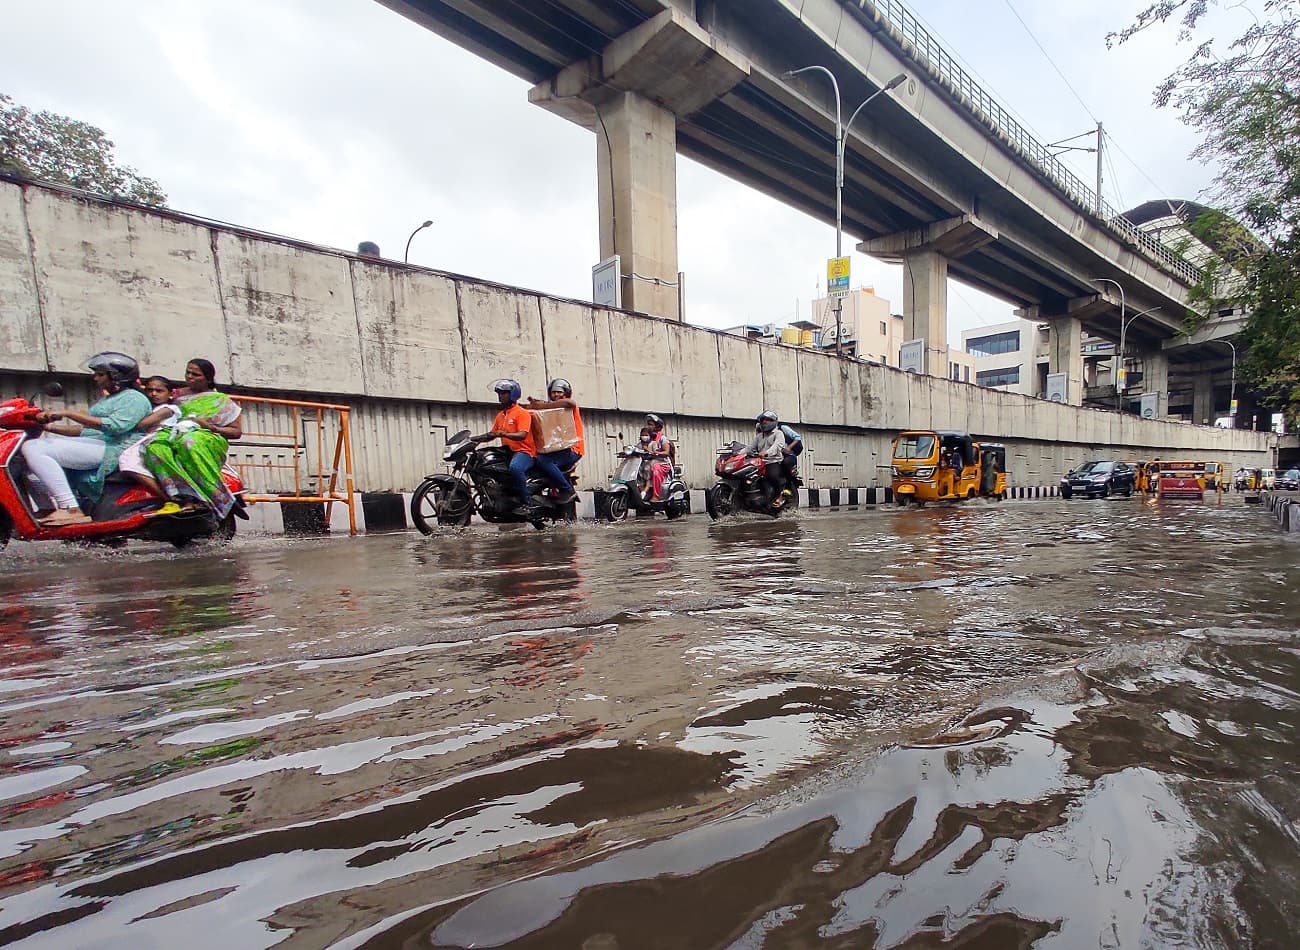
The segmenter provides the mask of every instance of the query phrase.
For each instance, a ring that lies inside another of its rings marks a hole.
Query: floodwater
[[[1295,947],[1300,908],[1300,543],[1233,495],[1221,504],[1053,501],[841,513],[805,511],[778,521],[660,521],[323,540],[241,539],[222,551],[84,551],[13,543],[0,564],[0,944],[57,948],[458,947],[582,948]]]

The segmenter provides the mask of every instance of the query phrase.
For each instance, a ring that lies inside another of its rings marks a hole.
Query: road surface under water
[[[1219,505],[1062,501],[855,513],[805,512],[779,520],[662,521],[324,540],[241,539],[226,549],[177,553],[145,545],[114,552],[13,544],[0,558],[0,943],[48,947],[557,947],[590,950],[716,947],[1293,947],[1300,913],[1300,545],[1233,496]]]

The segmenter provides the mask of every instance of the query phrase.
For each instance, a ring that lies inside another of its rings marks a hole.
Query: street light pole
[[[1093,282],[1113,284],[1119,291],[1121,299],[1121,328],[1119,346],[1116,356],[1115,366],[1116,406],[1117,411],[1121,410],[1122,400],[1120,385],[1120,377],[1122,372],[1123,352],[1124,348],[1126,304],[1124,289],[1119,282],[1108,278],[1094,278]]]
[[[833,73],[824,66],[814,65],[784,72],[783,78],[791,78],[807,71],[819,71],[827,76],[833,88],[835,99],[835,159],[836,235],[836,258],[842,257],[842,192],[843,188],[845,143],[849,127],[865,106],[878,96],[895,88],[906,80],[906,74],[901,73],[892,78],[880,89],[866,98],[854,111],[846,124],[841,124],[841,97],[838,83]],[[842,352],[841,332],[842,322],[842,298],[837,298],[835,311],[836,317],[835,353],[838,357]]]
[[[429,227],[433,224],[433,220],[426,220],[415,229],[413,230],[406,243],[404,255],[404,262],[409,263],[409,251],[411,243],[414,237],[419,231]]]

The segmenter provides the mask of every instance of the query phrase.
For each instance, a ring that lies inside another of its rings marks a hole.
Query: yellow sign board
[[[827,288],[828,296],[847,296],[850,286],[850,257],[838,257],[827,260]]]

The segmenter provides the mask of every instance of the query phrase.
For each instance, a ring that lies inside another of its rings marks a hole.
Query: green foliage
[[[1193,302],[1210,314],[1225,305],[1243,306],[1250,315],[1242,339],[1249,349],[1240,365],[1241,375],[1272,407],[1286,412],[1292,424],[1300,420],[1300,284],[1295,275],[1300,272],[1300,0],[1264,0],[1252,9],[1226,0],[1156,0],[1141,11],[1129,27],[1108,37],[1108,42],[1126,42],[1155,24],[1178,18],[1180,43],[1212,32],[1205,20],[1214,8],[1242,10],[1255,21],[1237,39],[1221,43],[1212,35],[1196,44],[1189,58],[1155,89],[1155,104],[1175,107],[1187,123],[1203,134],[1192,156],[1219,168],[1211,195],[1226,212],[1200,216],[1189,229],[1218,255],[1206,269],[1206,278],[1192,293]]]
[[[167,200],[158,183],[142,175],[132,168],[118,165],[113,156],[114,145],[100,129],[87,123],[46,111],[35,112],[13,102],[11,97],[0,93],[0,169],[26,177],[49,181],[148,205],[162,206]]]

